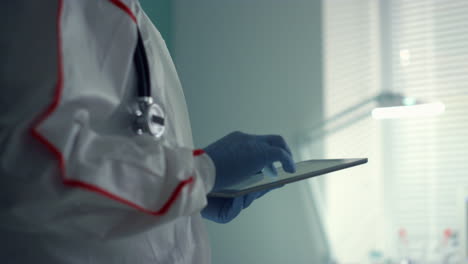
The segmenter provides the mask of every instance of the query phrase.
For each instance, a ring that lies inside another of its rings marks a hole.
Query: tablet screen
[[[274,177],[268,176],[263,173],[256,174],[242,182],[238,184],[230,186],[222,190],[210,193],[208,197],[234,197],[244,195],[250,192],[258,191],[272,188],[293,182],[328,173],[339,170],[363,164],[367,162],[367,158],[361,159],[332,159],[312,160],[308,160],[296,163],[296,173],[291,174],[283,171],[282,168],[278,168],[278,176]]]

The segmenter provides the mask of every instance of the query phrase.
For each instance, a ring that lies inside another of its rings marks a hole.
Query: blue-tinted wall
[[[295,153],[299,156],[298,135],[306,134],[305,128],[321,120],[323,116],[321,37],[321,0],[173,0],[172,30],[174,58],[184,89],[192,123],[193,133],[196,146],[201,147],[234,130],[260,134],[279,133],[287,139]],[[213,264],[263,263],[274,264],[292,263],[297,264],[328,263],[329,251],[319,216],[311,195],[310,187],[305,181],[276,190],[258,200],[231,223],[224,225],[207,222],[213,253]],[[320,148],[308,150],[312,157],[320,158],[323,152]]]
[[[171,31],[171,12],[172,14],[171,5],[171,0],[140,0],[141,4],[148,16],[149,16],[160,32],[165,40],[168,47],[170,51],[172,51],[171,46],[172,46]]]
[[[196,147],[203,147],[229,132],[236,130],[259,134],[281,134],[288,140],[293,151],[299,157],[298,136],[306,134],[305,128],[323,119],[321,36],[321,0],[173,0],[172,3],[144,0],[146,10],[166,35],[184,90],[192,125],[194,139]],[[264,196],[230,224],[222,225],[207,222],[213,253],[213,264],[263,263],[274,264],[294,263],[298,264],[327,263],[329,251],[317,209],[313,201],[309,185],[304,182],[300,184],[293,184]],[[323,150],[319,147],[308,151],[314,157],[320,158]],[[166,8],[167,13],[160,13]]]

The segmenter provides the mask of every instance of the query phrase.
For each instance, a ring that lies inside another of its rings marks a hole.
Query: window
[[[459,244],[461,240],[459,217],[456,205],[459,201],[458,189],[468,186],[468,71],[468,2],[464,0],[439,1],[435,0],[396,0],[388,1],[354,0],[344,1],[323,1],[324,67],[326,114],[331,123],[340,122],[345,125],[331,125],[325,137],[325,148],[328,158],[369,156],[369,164],[363,167],[347,170],[327,176],[325,186],[325,221],[335,257],[339,263],[372,263],[378,260],[400,261],[410,259],[426,263],[443,263],[444,259],[460,264]],[[446,106],[446,111],[443,115],[427,118],[377,121],[370,118],[371,103],[364,105],[366,99],[384,91],[398,92],[425,101],[442,101]],[[337,114],[348,109],[354,109],[339,121],[334,118]]]

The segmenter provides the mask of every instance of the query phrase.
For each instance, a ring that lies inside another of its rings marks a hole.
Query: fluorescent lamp
[[[435,103],[431,103],[402,106],[384,107],[376,108],[372,110],[372,117],[375,119],[395,119],[410,118],[429,117],[439,115],[445,111],[445,105],[440,102]]]
[[[356,122],[369,117],[369,111],[372,106],[377,107],[372,110],[372,117],[379,120],[386,119],[391,119],[418,118],[434,116],[441,114],[445,111],[445,105],[440,102],[434,102],[428,101],[413,97],[403,95],[403,94],[386,91],[371,97],[365,98],[361,101],[333,115],[326,120],[321,122],[310,128],[307,134],[307,140],[314,140],[319,139],[348,127],[352,125]]]

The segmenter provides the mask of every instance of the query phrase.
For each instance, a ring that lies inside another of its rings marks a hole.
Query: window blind
[[[443,243],[445,230],[458,231],[457,189],[463,186],[468,186],[468,21],[468,1],[462,0],[439,1],[433,0],[421,0],[415,1],[392,0],[389,11],[391,30],[381,34],[390,34],[391,43],[391,75],[392,88],[407,95],[427,101],[442,101],[446,106],[446,112],[442,115],[434,118],[401,120],[388,122],[388,129],[385,135],[388,150],[386,171],[391,187],[391,198],[394,202],[392,210],[393,225],[395,229],[404,228],[408,234],[408,246],[412,255],[419,255],[425,260],[430,260],[431,256]]]
[[[384,91],[396,92],[428,102],[440,101],[446,105],[445,114],[436,117],[385,121],[377,121],[364,117],[369,108],[363,108],[348,115],[343,119],[352,120],[338,130],[326,130],[330,124],[325,123],[325,147],[328,158],[366,156],[370,158],[368,166],[327,175],[325,191],[327,231],[338,263],[371,263],[372,254],[394,261],[407,257],[427,263],[442,263],[443,253],[442,247],[447,245],[447,230],[451,231],[453,240],[458,238],[452,234],[459,231],[458,197],[457,190],[468,185],[468,0],[439,1],[435,0],[351,0],[347,1],[329,0],[323,2],[324,73],[325,87],[324,97],[326,117],[330,120],[338,113],[361,103],[363,99]]]
[[[323,20],[324,81],[325,123],[323,128],[325,132],[324,143],[326,158],[345,158],[368,157],[369,161],[366,165],[325,175],[325,221],[334,258],[337,263],[366,263],[369,250],[376,247],[383,247],[382,230],[385,230],[382,208],[381,138],[380,124],[371,119],[370,111],[374,105],[367,100],[380,92],[380,47],[378,5],[376,1],[360,0],[323,0]]]

